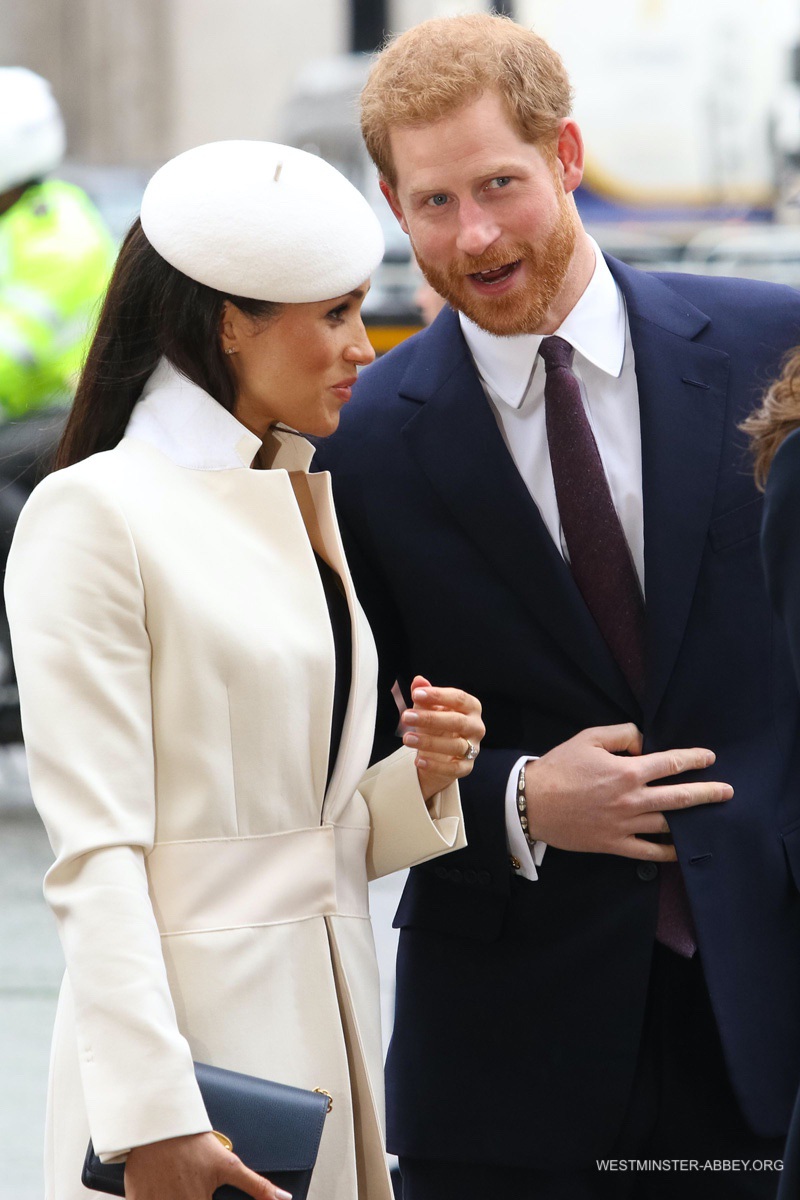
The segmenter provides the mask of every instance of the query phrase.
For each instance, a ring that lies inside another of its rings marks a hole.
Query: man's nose
[[[457,248],[464,254],[477,258],[493,245],[500,235],[500,230],[496,222],[480,204],[471,201],[466,203],[462,202],[459,208],[459,227],[457,239]]]

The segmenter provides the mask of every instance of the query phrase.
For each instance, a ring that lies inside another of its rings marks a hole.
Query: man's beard
[[[414,247],[420,268],[431,286],[455,309],[462,312],[479,327],[496,336],[511,336],[538,332],[564,283],[577,240],[577,219],[566,198],[561,195],[560,218],[544,243],[538,246],[522,241],[505,243],[478,257],[461,255],[441,269],[423,259]],[[525,264],[525,284],[497,297],[477,294],[465,276],[471,274],[487,272],[518,260]]]

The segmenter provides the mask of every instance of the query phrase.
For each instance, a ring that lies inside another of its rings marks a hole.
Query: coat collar
[[[183,375],[166,359],[162,359],[148,381],[134,408],[124,436],[152,445],[178,466],[201,471],[215,471],[250,467],[263,446],[272,451],[270,466],[291,471],[307,471],[315,450],[306,439],[296,434],[273,430],[265,444],[207,393]]]

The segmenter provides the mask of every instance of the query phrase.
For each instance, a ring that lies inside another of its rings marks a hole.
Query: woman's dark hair
[[[149,243],[137,218],[123,242],[76,392],[75,399],[56,454],[54,469],[65,467],[99,451],[111,449],[121,440],[134,406],[161,357],[166,357],[183,375],[211,395],[227,410],[233,411],[235,396],[233,376],[220,344],[220,316],[226,299],[250,317],[265,320],[278,314],[282,305],[228,295],[195,281],[167,263]]]

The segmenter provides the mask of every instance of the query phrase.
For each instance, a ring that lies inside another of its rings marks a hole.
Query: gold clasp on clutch
[[[330,1093],[324,1089],[316,1086],[313,1090],[314,1093],[321,1094],[328,1098],[327,1114],[331,1112],[333,1107],[333,1099]]]
[[[226,1135],[216,1130],[212,1130],[212,1133],[227,1150],[233,1151],[233,1143]]]

